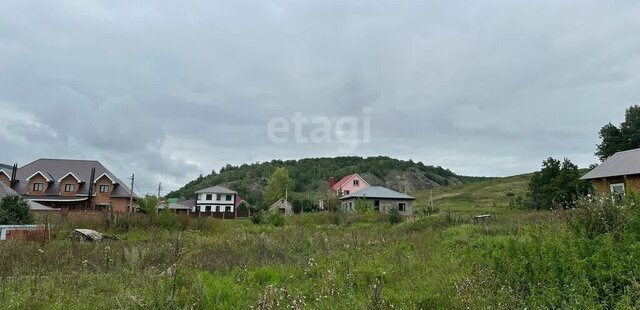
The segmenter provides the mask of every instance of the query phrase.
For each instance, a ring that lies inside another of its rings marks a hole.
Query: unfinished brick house
[[[119,179],[98,161],[89,160],[39,159],[12,171],[0,168],[0,182],[7,184],[20,195],[30,200],[52,208],[67,208],[71,210],[107,210],[111,207],[116,212],[126,212],[135,209],[138,197]],[[133,209],[128,206],[131,195],[133,199]]]

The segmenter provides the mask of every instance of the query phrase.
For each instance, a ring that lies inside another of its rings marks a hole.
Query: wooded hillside
[[[484,178],[468,177],[462,177],[445,168],[427,165],[420,162],[406,161],[383,156],[366,158],[358,157],[312,158],[296,160],[274,160],[262,163],[244,164],[240,166],[227,165],[218,172],[214,171],[206,176],[201,176],[190,182],[180,189],[169,193],[166,197],[194,197],[194,192],[200,189],[220,184],[224,185],[237,191],[248,201],[254,205],[262,199],[261,193],[268,179],[277,167],[286,167],[294,182],[294,191],[300,193],[313,193],[320,194],[326,192],[329,177],[333,176],[337,181],[344,176],[354,173],[359,173],[372,185],[382,185],[399,191],[408,192],[437,187],[470,182]]]

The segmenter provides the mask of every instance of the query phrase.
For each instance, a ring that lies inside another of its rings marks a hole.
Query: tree
[[[562,162],[550,157],[547,160],[543,161],[541,170],[533,175],[528,186],[527,201],[526,205],[530,208],[539,210],[544,209],[573,207],[578,198],[587,194],[590,189],[589,183],[580,179],[580,174],[577,166],[567,159]]]
[[[280,167],[275,170],[272,175],[268,182],[264,192],[264,199],[266,203],[270,205],[274,203],[279,199],[284,197],[287,192],[291,192],[294,186],[294,183],[290,176],[288,170],[284,167]]]
[[[603,161],[610,156],[618,152],[636,148],[640,148],[640,106],[635,105],[628,108],[625,113],[625,121],[621,123],[619,127],[609,123],[602,127],[599,132],[599,136],[603,142],[597,145],[596,155]]]
[[[157,209],[156,209],[158,201],[158,198],[154,196],[148,195],[144,196],[146,197],[141,198],[137,201],[139,206],[138,211],[145,214],[150,214],[154,215],[157,213]]]
[[[10,195],[6,196],[0,200],[0,225],[17,225],[32,224],[34,221],[28,202],[22,197],[18,195]]]

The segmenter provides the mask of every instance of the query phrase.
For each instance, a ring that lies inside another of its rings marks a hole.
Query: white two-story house
[[[197,196],[196,203],[191,212],[228,218],[229,217],[224,214],[231,215],[235,213],[235,204],[237,192],[221,186],[214,186],[212,187],[203,189],[195,192]]]

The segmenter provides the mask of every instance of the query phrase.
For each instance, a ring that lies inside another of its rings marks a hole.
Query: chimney
[[[14,187],[17,182],[16,178],[18,166],[17,163],[13,165],[11,174],[10,185],[8,185],[12,188]]]
[[[335,182],[334,177],[329,177],[329,182],[328,184],[330,189],[334,187],[333,186],[335,185]]]

